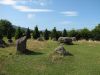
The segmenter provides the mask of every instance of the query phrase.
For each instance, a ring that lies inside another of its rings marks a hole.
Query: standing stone
[[[24,53],[26,52],[26,47],[27,37],[25,36],[21,38],[20,38],[17,40],[16,45],[17,51]]]

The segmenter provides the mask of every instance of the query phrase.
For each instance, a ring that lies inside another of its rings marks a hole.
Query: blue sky
[[[29,28],[28,27],[31,29],[35,29],[34,28],[37,24],[40,30],[42,30],[46,29],[46,28],[50,30],[54,28],[55,27],[59,30],[63,30],[64,28],[68,30],[73,29],[81,29],[85,27],[90,28],[88,29],[93,29],[96,25],[100,23],[100,7],[99,9],[100,4],[100,0],[0,0],[0,19],[6,19],[12,22],[13,25]]]

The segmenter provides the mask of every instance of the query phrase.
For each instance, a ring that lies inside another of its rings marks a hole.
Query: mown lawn
[[[52,53],[57,46],[59,46],[59,43],[52,41],[49,40],[49,41],[40,42],[32,40],[28,40],[27,47],[29,50],[34,51],[34,53],[30,55],[22,55],[16,54],[15,44],[9,47],[5,48],[0,48],[0,75],[100,75],[100,43],[98,42],[88,42],[84,41],[78,42],[74,42],[74,45],[64,45],[64,46],[69,52],[73,54],[73,56],[59,57],[51,57],[52,55]]]

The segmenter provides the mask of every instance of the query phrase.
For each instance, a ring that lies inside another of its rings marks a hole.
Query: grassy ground
[[[59,44],[59,43],[52,41],[48,41],[40,42],[32,40],[28,40],[27,47],[30,50],[35,52],[34,54],[30,55],[20,55],[16,54],[15,44],[9,47],[5,48],[0,48],[0,75],[100,75],[100,43],[98,42],[91,42],[81,41],[73,43],[76,45],[64,45],[64,46],[66,49],[67,50],[75,56],[58,57],[51,57],[51,55],[54,50]]]

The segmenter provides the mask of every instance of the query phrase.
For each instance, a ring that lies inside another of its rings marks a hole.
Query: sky
[[[4,19],[9,20],[12,24],[17,26],[24,27],[32,29],[37,25],[41,31],[47,28],[49,30],[53,29],[55,27],[59,30],[67,29],[65,30],[78,29],[87,28],[91,30],[92,29],[98,24],[100,23],[100,0],[0,0],[0,19]]]

